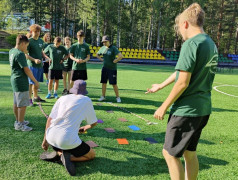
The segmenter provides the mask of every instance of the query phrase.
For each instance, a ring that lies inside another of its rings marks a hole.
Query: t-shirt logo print
[[[61,54],[61,51],[59,50],[57,50],[57,54]]]
[[[42,44],[39,44],[39,47],[42,48]]]
[[[215,74],[217,69],[218,59],[218,54],[215,54],[211,59],[210,61],[209,59],[209,61],[206,65],[205,67],[210,67],[210,73]]]
[[[110,50],[109,52],[108,50],[107,55],[111,55],[112,54]]]
[[[84,52],[86,51],[85,48],[81,48],[81,51]]]

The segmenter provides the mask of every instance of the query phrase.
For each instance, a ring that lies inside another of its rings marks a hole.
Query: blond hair
[[[34,24],[29,27],[29,28],[31,32],[36,32],[41,31],[41,26],[37,24]]]
[[[46,44],[47,43],[47,39],[46,39],[49,34],[50,38],[51,41],[51,34],[49,32],[47,33],[43,36],[43,40]]]
[[[202,27],[204,23],[205,16],[205,12],[204,11],[198,3],[193,3],[178,16],[175,20],[176,22],[176,19],[177,19],[178,22],[178,18],[182,16],[193,26],[195,26]]]

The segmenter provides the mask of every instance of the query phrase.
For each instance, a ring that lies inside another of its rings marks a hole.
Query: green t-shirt
[[[60,45],[58,48],[53,44],[48,46],[47,47],[44,51],[45,54],[49,53],[49,56],[52,61],[50,64],[49,69],[54,70],[62,70],[63,68],[63,64],[60,63],[60,62],[66,54],[67,55],[68,55],[68,51],[64,48],[66,47]]]
[[[78,42],[74,44],[73,44],[70,49],[70,53],[74,55],[72,56],[77,59],[84,59],[82,60],[86,59],[87,55],[90,55],[90,51],[89,47],[86,43],[80,44]],[[86,70],[87,68],[86,66],[86,62],[84,63],[79,64],[75,61],[73,61],[72,71],[73,70]]]
[[[177,72],[175,81],[179,80],[178,79],[180,69],[182,71],[191,72],[191,79],[188,87],[182,94],[174,103],[171,108],[171,114],[178,116],[190,117],[194,117],[203,116],[211,114],[211,96],[212,84],[215,76],[216,68],[218,61],[218,51],[216,46],[212,39],[206,34],[199,34],[187,40],[186,40],[182,46],[180,54],[179,59],[175,68]]]
[[[117,56],[120,52],[115,46],[111,45],[108,48],[106,53],[104,54],[103,55],[103,60],[104,58],[103,65],[104,67],[112,70],[117,70],[117,63],[113,63],[113,62],[116,58],[116,54]]]
[[[63,62],[64,67],[67,68],[72,69],[73,60],[69,58],[67,59]],[[70,48],[65,47],[68,52],[69,54],[70,52]]]
[[[28,52],[30,56],[36,59],[42,60],[42,53],[44,41],[42,39],[38,38],[38,40],[36,40],[32,38],[29,39],[29,44],[27,50],[28,48]],[[37,64],[35,62],[28,60],[27,63],[28,61],[28,66],[30,66],[40,68],[44,65],[41,64],[43,63]]]
[[[18,49],[14,48],[10,50],[9,55],[9,60],[11,68],[11,83],[13,90],[13,92],[20,92],[29,91],[29,86],[28,77],[24,71],[23,67],[28,67],[26,58],[24,53]]]

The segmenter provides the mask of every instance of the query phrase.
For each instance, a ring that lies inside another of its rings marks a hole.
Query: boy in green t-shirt
[[[30,31],[32,35],[32,36],[29,40],[29,45],[27,49],[28,51],[28,53],[26,53],[26,57],[28,60],[27,62],[30,70],[31,70],[34,76],[38,82],[43,82],[43,69],[42,58],[47,56],[43,53],[43,44],[44,44],[43,40],[39,38],[41,30],[41,26],[37,25],[39,24],[34,24],[30,26]],[[38,88],[37,90],[34,86],[34,82],[30,79],[29,80],[29,92],[30,102],[30,106],[33,106],[33,102],[45,102],[45,100],[41,99],[38,95]],[[32,90],[33,92],[33,99],[31,98],[32,96]]]
[[[97,58],[102,61],[103,61],[103,67],[101,73],[101,81],[100,81],[102,84],[102,95],[98,100],[98,101],[102,101],[105,100],[107,82],[109,79],[109,85],[110,83],[113,87],[113,88],[116,95],[116,99],[117,103],[121,103],[121,100],[119,96],[119,92],[117,84],[117,64],[123,57],[119,50],[114,46],[110,43],[110,40],[108,36],[106,35],[102,37],[102,42],[104,46],[97,52]],[[99,56],[102,55],[103,55],[103,59]],[[115,57],[118,55],[118,58]]]
[[[89,61],[90,57],[90,51],[89,47],[85,42],[84,44],[85,34],[83,30],[81,30],[77,32],[77,36],[78,42],[72,45],[70,49],[70,57],[73,61],[72,71],[71,80],[71,87],[72,87],[75,80],[86,80],[88,79],[87,75],[87,71],[86,62]]]
[[[167,98],[154,114],[155,119],[163,120],[165,114],[168,108],[172,105],[168,121],[163,150],[163,154],[167,163],[171,178],[172,179],[197,179],[199,167],[196,151],[197,146],[202,130],[207,124],[211,110],[211,93],[213,81],[215,76],[215,72],[218,60],[218,51],[216,46],[212,39],[204,32],[203,25],[205,14],[199,4],[193,3],[176,18],[176,27],[179,33],[185,41],[182,46],[179,59],[175,68],[176,71],[166,80],[160,84],[153,84],[151,89],[147,89],[147,93],[153,93],[162,89],[168,85],[175,82],[171,92]],[[185,160],[185,171],[180,159],[183,156]]]
[[[29,41],[27,37],[24,35],[18,35],[16,39],[16,44],[15,48],[11,49],[9,53],[9,58],[11,69],[11,84],[13,89],[14,97],[14,102],[13,109],[16,120],[15,125],[14,123],[15,130],[27,131],[31,131],[32,129],[31,127],[27,126],[29,123],[29,121],[24,121],[25,114],[26,110],[26,107],[29,106],[29,86],[28,77],[34,82],[36,90],[39,86],[38,82],[34,77],[31,71],[28,67],[25,55],[24,53],[27,52],[27,46],[29,45]]]
[[[46,97],[47,99],[51,98],[51,94],[53,83],[53,81],[55,81],[54,86],[54,98],[58,98],[57,90],[58,90],[59,83],[59,79],[63,79],[62,74],[63,65],[63,61],[67,59],[69,57],[68,54],[69,54],[65,47],[61,45],[61,39],[60,37],[56,37],[54,40],[54,44],[47,46],[47,47],[44,51],[45,54],[49,54],[50,57],[47,57],[47,60],[48,58],[50,63],[49,68],[49,79],[48,90],[48,94]]]

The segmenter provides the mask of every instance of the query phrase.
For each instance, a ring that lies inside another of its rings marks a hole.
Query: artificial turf
[[[153,118],[153,113],[165,99],[171,90],[172,85],[154,94],[145,95],[146,88],[148,88],[154,83],[158,83],[164,80],[174,71],[174,67],[143,65],[138,65],[118,64],[118,85],[122,103],[117,105],[126,109],[152,122],[157,122],[157,125],[147,125],[145,121],[133,115],[107,103],[102,103],[102,106],[97,105],[97,100],[101,94],[100,76],[102,64],[88,64],[88,78],[87,85],[89,93],[88,96],[92,99],[96,113],[98,119],[102,119],[104,123],[98,125],[86,134],[80,135],[81,139],[85,141],[91,140],[97,143],[99,147],[94,148],[96,152],[96,157],[93,161],[77,163],[77,177],[70,177],[62,165],[58,164],[45,162],[40,160],[39,155],[43,152],[41,145],[44,134],[46,119],[41,112],[38,106],[28,107],[25,119],[30,121],[30,125],[34,130],[30,132],[23,132],[15,131],[13,125],[15,120],[12,109],[13,101],[12,91],[10,83],[10,68],[9,63],[1,61],[0,66],[0,165],[0,179],[104,179],[108,180],[115,179],[169,179],[167,166],[161,152],[163,147],[164,138],[168,115],[168,111],[163,121],[158,121]],[[237,130],[238,112],[238,97],[234,97],[222,94],[214,90],[212,92],[213,111],[208,124],[204,130],[197,151],[200,164],[200,170],[198,179],[236,179],[238,176]],[[238,71],[237,69],[232,72],[223,72],[217,73],[214,84],[216,86],[227,84],[237,86],[222,86],[218,87],[219,90],[232,95],[238,96]],[[107,101],[112,102],[116,104],[115,96],[112,87],[108,84],[107,93]],[[56,99],[51,99],[41,105],[48,115]],[[39,95],[44,98],[48,92],[45,83],[41,83]],[[127,138],[129,145],[119,145],[116,138]],[[142,139],[151,137],[159,142],[155,144],[150,144]],[[134,131],[127,127],[131,125],[135,125],[141,129],[138,131]],[[113,128],[117,131],[113,133],[105,132],[104,128]],[[62,81],[60,81],[59,93],[63,91]],[[129,122],[121,122],[117,118],[125,118]],[[106,110],[111,110],[115,113],[107,113]]]

